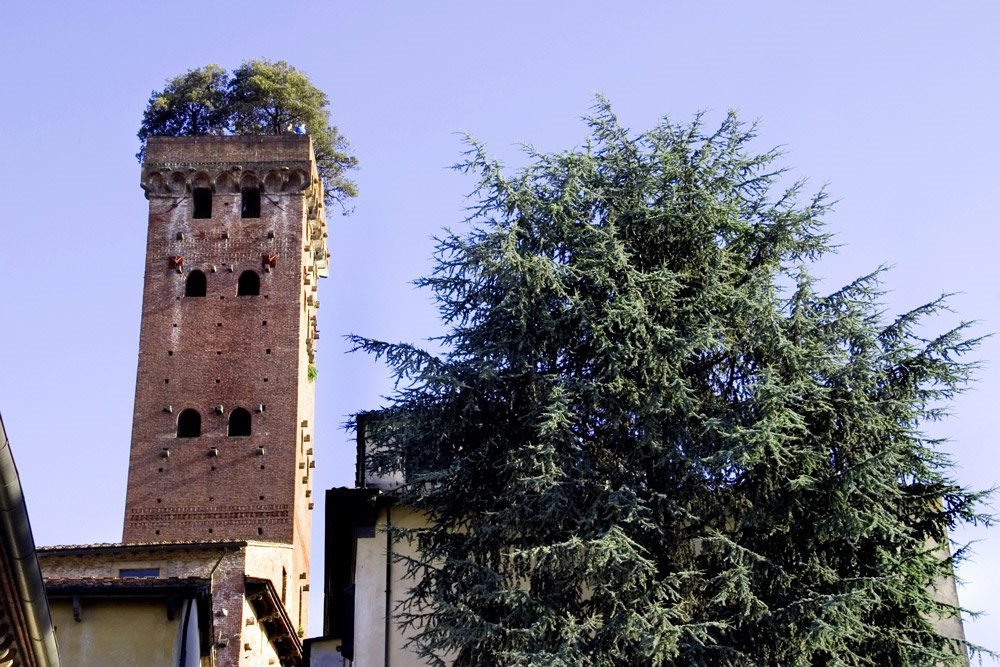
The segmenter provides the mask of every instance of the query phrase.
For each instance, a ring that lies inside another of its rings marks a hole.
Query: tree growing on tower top
[[[529,166],[509,174],[473,141],[460,168],[479,177],[468,231],[440,237],[433,274],[416,282],[432,290],[446,326],[441,353],[354,336],[355,345],[388,361],[398,389],[366,425],[371,473],[405,473],[398,501],[427,517],[426,527],[392,529],[395,539],[413,541],[418,555],[407,563],[412,585],[402,616],[418,652],[433,664],[619,666],[935,665],[964,663],[965,646],[942,633],[940,623],[961,612],[928,591],[954,572],[946,547],[950,527],[986,519],[976,508],[983,496],[954,481],[949,458],[923,429],[967,383],[975,365],[965,357],[978,344],[963,325],[925,339],[925,320],[946,308],[941,298],[891,319],[885,317],[878,269],[829,294],[820,293],[808,267],[832,249],[822,221],[830,209],[826,192],[807,194],[801,182],[784,187],[778,151],[754,152],[754,131],[731,114],[712,132],[700,117],[682,126],[666,120],[638,136],[623,128],[603,99],[588,120],[590,135],[583,148],[549,155],[528,150]]]
[[[230,74],[218,65],[210,64],[168,80],[162,90],[151,93],[138,134],[141,144],[137,157],[142,160],[146,141],[150,136],[196,136],[229,134],[254,135],[299,132],[310,135],[327,203],[337,202],[342,206],[357,193],[356,186],[345,173],[357,166],[357,159],[350,154],[348,142],[329,121],[329,98],[311,83],[307,76],[285,62],[258,59],[245,62]]]

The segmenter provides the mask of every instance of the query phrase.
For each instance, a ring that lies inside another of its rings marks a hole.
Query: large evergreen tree
[[[329,98],[311,83],[307,76],[284,61],[256,59],[245,62],[230,75],[221,66],[212,64],[192,70],[168,80],[162,90],[151,92],[139,131],[140,150],[136,158],[143,159],[146,141],[151,136],[196,136],[229,134],[258,135],[304,132],[311,136],[319,175],[323,181],[326,202],[343,205],[357,194],[356,186],[345,173],[357,166],[357,159],[349,153],[349,144],[329,119]]]
[[[800,183],[786,187],[777,151],[753,152],[753,131],[730,114],[715,132],[706,132],[701,117],[684,126],[665,121],[638,137],[624,129],[602,100],[589,121],[591,135],[582,149],[553,154],[530,153],[530,165],[510,176],[473,141],[463,167],[480,178],[469,232],[440,238],[435,271],[417,283],[432,288],[448,329],[438,356],[407,345],[354,337],[357,346],[385,358],[399,379],[397,393],[366,427],[374,472],[405,471],[399,502],[427,515],[427,528],[395,532],[418,547],[409,602],[403,611],[421,654],[433,660],[446,656],[458,665],[619,666],[935,665],[961,663],[964,648],[938,634],[934,622],[959,613],[928,593],[932,582],[953,572],[946,548],[949,527],[977,519],[978,495],[950,478],[951,461],[921,429],[968,380],[973,366],[962,356],[975,346],[962,325],[930,340],[922,337],[923,320],[945,307],[940,299],[895,318],[884,319],[878,270],[830,294],[820,294],[806,267],[831,249],[822,221],[829,207],[825,192],[806,196]]]

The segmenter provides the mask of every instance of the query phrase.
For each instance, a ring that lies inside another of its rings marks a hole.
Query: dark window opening
[[[186,409],[179,414],[177,424],[177,438],[189,438],[200,437],[201,433],[201,416],[196,410],[190,409]]]
[[[242,188],[241,193],[241,218],[260,218],[261,196],[259,188]]]
[[[281,592],[281,602],[285,605],[287,598],[287,570],[282,566]]]
[[[241,273],[238,280],[238,287],[237,296],[256,296],[260,294],[260,277],[255,271],[249,270]]]
[[[196,187],[192,189],[193,212],[193,218],[200,219],[207,219],[212,217],[212,193],[210,188]]]
[[[143,578],[154,577],[158,577],[160,572],[159,568],[123,568],[119,570],[119,578],[134,577]]]
[[[246,409],[240,408],[236,408],[231,414],[229,419],[228,436],[233,437],[242,437],[251,435],[251,415]]]
[[[207,290],[207,279],[205,274],[199,270],[194,270],[189,275],[186,281],[185,288],[185,296],[190,297],[205,297]]]

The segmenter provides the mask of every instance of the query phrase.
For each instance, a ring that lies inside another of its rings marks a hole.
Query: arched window
[[[241,273],[238,280],[238,288],[237,295],[240,296],[260,295],[260,280],[259,275],[254,271],[248,270]]]
[[[186,281],[185,290],[185,296],[190,297],[205,297],[207,289],[207,279],[204,273],[199,270],[194,270],[189,275]]]
[[[237,408],[232,411],[229,419],[228,436],[233,437],[251,436],[251,414],[245,409],[241,408]]]
[[[241,190],[241,218],[260,218],[261,200],[260,189],[257,187],[243,187]]]
[[[200,437],[201,433],[201,416],[195,409],[185,409],[179,415],[177,421],[177,438],[191,438]]]
[[[207,219],[212,217],[212,192],[210,188],[204,187],[194,187],[192,191],[193,209],[193,213],[192,217],[198,219]]]

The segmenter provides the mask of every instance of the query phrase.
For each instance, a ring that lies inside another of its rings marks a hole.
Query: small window
[[[196,187],[192,189],[193,212],[193,218],[200,219],[207,219],[212,217],[212,193],[210,188],[200,187]]]
[[[123,568],[119,570],[119,578],[125,578],[129,577],[142,578],[158,577],[160,573],[159,568]]]
[[[241,218],[260,218],[261,198],[260,189],[255,187],[246,187],[241,189]]]
[[[260,294],[260,277],[255,271],[249,270],[244,272],[239,275],[237,296],[256,296]]]
[[[200,437],[201,433],[201,416],[196,410],[190,409],[186,409],[178,415],[177,426],[177,438],[191,438]]]
[[[189,275],[186,281],[185,288],[185,296],[190,297],[205,297],[207,290],[207,279],[205,274],[199,270],[194,270]]]
[[[231,414],[229,420],[228,435],[231,437],[243,437],[251,435],[251,415],[246,409],[240,408],[235,408]]]

